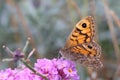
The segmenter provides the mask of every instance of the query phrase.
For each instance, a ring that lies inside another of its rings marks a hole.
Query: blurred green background
[[[105,66],[101,69],[96,72],[98,73],[91,73],[89,74],[86,68],[80,67],[78,65],[79,72],[81,79],[82,80],[88,80],[92,77],[89,75],[93,75],[97,74],[97,75],[96,79],[90,79],[93,80],[120,80],[120,55],[119,51],[120,39],[120,19],[119,21],[120,15],[120,0],[107,0],[109,1],[103,0],[0,0],[0,47],[1,45],[0,52],[0,59],[8,58],[10,57],[9,55],[2,47],[3,44],[7,45],[12,51],[16,50],[18,48],[23,48],[25,44],[28,37],[31,37],[31,42],[27,51],[28,54],[35,46],[36,50],[36,51],[34,55],[30,58],[33,63],[35,62],[37,58],[51,58],[49,59],[56,58],[58,55],[59,49],[64,46],[65,43],[68,36],[75,25],[79,20],[85,17],[90,15],[94,17],[95,18],[96,30],[96,39],[101,46],[102,48],[102,61],[104,65]],[[8,67],[13,67],[10,62],[1,62],[0,65],[0,69],[4,69]]]

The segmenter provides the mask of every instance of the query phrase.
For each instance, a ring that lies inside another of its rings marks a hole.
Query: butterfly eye
[[[86,23],[83,23],[82,26],[84,28],[88,27],[87,26]]]
[[[88,45],[87,47],[90,49],[92,49],[92,46]]]

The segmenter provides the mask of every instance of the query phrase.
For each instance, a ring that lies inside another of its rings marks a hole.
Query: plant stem
[[[35,70],[30,64],[26,63],[27,62],[23,59],[21,59],[21,63],[22,62],[32,71],[39,76],[40,76],[46,80],[48,80],[46,76],[44,76]]]

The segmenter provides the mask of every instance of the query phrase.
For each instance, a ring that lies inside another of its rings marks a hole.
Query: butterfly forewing
[[[67,48],[78,45],[79,44],[88,43],[86,42],[91,42],[94,36],[94,31],[95,33],[94,28],[94,21],[92,17],[90,16],[88,17],[87,17],[83,19],[78,22],[69,36],[64,47],[65,48]]]

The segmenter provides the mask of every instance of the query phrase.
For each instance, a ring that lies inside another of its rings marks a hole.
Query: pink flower
[[[76,67],[74,63],[68,60],[60,59],[53,59],[51,60],[47,59],[43,58],[45,59],[38,59],[36,64],[35,62],[34,68],[37,72],[47,77],[48,79],[49,80],[79,80],[79,75],[77,73]],[[9,69],[3,70],[1,70],[0,73],[0,80],[45,80],[40,76],[39,76],[32,72],[29,68],[19,69],[15,68],[17,69],[12,70],[8,68]]]
[[[14,80],[33,80],[33,72],[27,68],[26,68],[22,70],[17,69],[17,71],[14,77]]]
[[[46,77],[50,80],[71,80],[69,79],[73,80],[71,79],[75,80],[79,80],[79,75],[78,77],[76,68],[75,63],[72,62],[68,60],[60,59],[54,59],[50,60],[46,59],[38,59],[36,64],[35,62],[35,69],[39,72],[46,76],[48,76]]]
[[[0,73],[0,80],[14,80],[13,74],[14,76],[15,71],[13,71],[9,68],[5,70],[1,70]]]
[[[45,76],[46,76],[51,80],[55,80],[55,79],[58,75],[57,76],[58,72],[53,63],[52,60],[44,59],[39,59],[38,59],[36,64],[35,62],[35,70],[37,70],[37,71]]]

